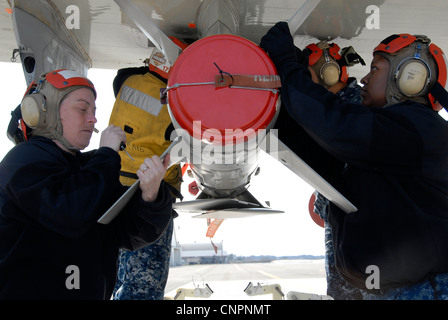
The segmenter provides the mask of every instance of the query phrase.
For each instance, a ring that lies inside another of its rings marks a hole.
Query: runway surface
[[[318,260],[277,260],[265,263],[209,264],[211,265],[191,265],[187,266],[171,267],[165,292],[165,296],[169,298],[174,298],[179,288],[185,289],[190,292],[195,289],[200,288],[206,290],[206,284],[213,292],[208,299],[217,300],[224,300],[228,299],[239,300],[273,300],[273,294],[249,295],[244,291],[251,282],[254,287],[259,286],[257,290],[252,290],[252,292],[263,293],[260,289],[264,286],[279,285],[279,289],[286,299],[288,292],[294,291],[319,295],[326,295],[325,262],[322,258]],[[188,297],[185,299],[205,299],[198,297]],[[199,290],[195,292],[198,294]]]

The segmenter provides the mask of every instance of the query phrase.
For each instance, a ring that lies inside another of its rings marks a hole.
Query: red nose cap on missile
[[[192,86],[181,86],[168,91],[168,102],[172,115],[181,128],[187,131],[194,137],[201,135],[201,141],[212,132],[214,144],[226,144],[237,143],[241,137],[248,134],[252,129],[256,133],[261,129],[266,129],[273,120],[277,110],[278,93],[269,91],[233,88],[215,88],[214,84],[202,85],[198,83],[215,82],[215,76],[220,74],[217,65],[225,73],[245,75],[276,75],[277,71],[271,60],[261,48],[248,40],[234,35],[218,35],[204,38],[193,43],[180,55],[173,67],[168,83],[169,88],[178,84],[199,84]],[[200,132],[193,133],[193,128],[197,128],[200,121]],[[234,132],[230,136],[229,132]]]

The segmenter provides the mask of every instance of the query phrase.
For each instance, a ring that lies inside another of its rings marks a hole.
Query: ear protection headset
[[[447,78],[447,67],[445,55],[441,49],[434,44],[430,44],[431,40],[425,36],[405,34],[399,34],[390,36],[384,40],[374,49],[373,54],[377,53],[381,54],[390,62],[391,66],[389,76],[389,82],[386,94],[387,101],[390,102],[405,99],[415,100],[419,102],[426,103],[428,98],[432,108],[436,111],[442,110],[442,106],[438,100],[434,97],[432,90],[435,86],[439,89],[445,87]],[[443,93],[436,94],[439,98],[448,99],[448,93],[444,90],[438,90]]]
[[[333,86],[339,82],[347,83],[348,75],[346,66],[341,67],[337,61],[341,59],[341,55],[339,54],[340,48],[337,44],[329,44],[323,41],[316,44],[311,44],[306,47],[310,52],[309,59],[309,65],[314,69],[322,84],[327,87]]]
[[[41,113],[47,112],[46,107],[45,96],[40,93],[40,88],[36,87],[36,89],[30,94],[24,97],[21,103],[21,112],[22,118],[25,123],[29,128],[33,129],[37,128],[40,119],[42,119]],[[31,85],[35,85],[35,81]]]
[[[31,94],[26,94],[21,103],[21,109],[22,119],[29,128],[34,129],[40,128],[43,129],[47,127],[51,121],[56,121],[50,117],[58,119],[59,105],[63,98],[69,93],[82,86],[91,88],[96,98],[96,91],[91,81],[82,75],[72,70],[56,70],[42,76],[42,79],[38,81],[37,86],[34,81],[27,90],[27,93],[32,90],[31,88],[35,87]]]

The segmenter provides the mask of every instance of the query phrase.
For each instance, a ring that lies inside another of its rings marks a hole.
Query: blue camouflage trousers
[[[171,250],[171,245],[173,230],[173,223],[172,220],[164,235],[154,243],[135,251],[120,250],[119,265],[116,288],[113,294],[113,300],[163,300],[169,271],[169,265]]]
[[[448,274],[444,273],[428,275],[425,279],[411,285],[391,289],[379,292],[375,292],[359,289],[349,284],[338,272],[335,266],[332,232],[328,222],[328,210],[329,200],[320,194],[317,194],[314,206],[315,211],[325,222],[325,248],[326,258],[325,262],[327,285],[327,294],[337,300],[356,300],[360,299],[369,300],[448,300]]]

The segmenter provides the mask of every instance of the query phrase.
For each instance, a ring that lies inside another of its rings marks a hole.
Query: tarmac
[[[325,300],[330,298],[326,294],[325,262],[323,258],[316,260],[275,260],[271,262],[194,265],[171,267],[165,292],[165,298],[172,299],[199,300],[203,299],[218,300],[281,300]]]

